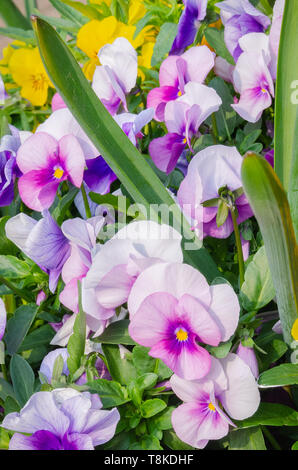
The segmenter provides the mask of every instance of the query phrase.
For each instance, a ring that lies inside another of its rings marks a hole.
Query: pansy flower
[[[17,155],[17,164],[23,174],[18,182],[20,197],[27,206],[36,211],[41,211],[50,207],[54,201],[59,184],[64,181],[69,180],[75,187],[80,187],[82,183],[85,163],[84,155],[79,143],[73,135],[64,136],[58,141],[48,134],[39,132],[27,139],[19,149]]]
[[[203,377],[209,372],[211,365],[211,356],[203,346],[205,344],[216,346],[222,341],[227,341],[235,331],[238,323],[240,308],[237,297],[230,285],[224,284],[209,286],[203,275],[198,271],[187,264],[175,263],[154,264],[142,272],[133,285],[128,300],[128,308],[131,320],[129,327],[130,336],[138,343],[150,348],[149,355],[163,360],[165,364],[179,376],[189,380],[199,379]]]

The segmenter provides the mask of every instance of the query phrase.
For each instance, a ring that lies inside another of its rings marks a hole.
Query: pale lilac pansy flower
[[[237,61],[242,52],[239,42],[240,38],[246,34],[252,32],[263,32],[270,26],[270,19],[251,4],[249,0],[226,0],[216,4],[217,7],[220,8],[221,18],[224,25],[224,36],[225,42],[229,51],[236,61]]]
[[[180,56],[173,55],[166,58],[161,64],[159,74],[159,79],[160,87],[154,88],[148,93],[147,102],[147,106],[155,109],[155,119],[163,122],[166,104],[170,101],[175,100],[185,93],[185,85],[190,81],[199,83],[203,83],[208,74],[214,66],[214,59],[215,55],[206,45],[191,48]]]
[[[210,440],[219,440],[228,434],[231,426],[235,428],[235,424],[230,420],[242,420],[251,416],[257,411],[260,401],[260,396],[255,379],[249,367],[237,355],[230,353],[223,359],[212,358],[212,366],[207,376],[200,380],[188,381],[174,375],[170,379],[172,390],[184,402],[172,412],[172,423],[177,436],[184,442],[196,448],[203,449]]]
[[[218,55],[215,59],[214,72],[217,76],[230,83],[233,83],[233,74],[235,66],[230,64],[226,60],[219,56]]]
[[[0,341],[1,341],[3,337],[5,332],[7,316],[6,309],[4,302],[1,297],[0,299]]]
[[[183,0],[185,7],[179,20],[177,33],[170,51],[170,54],[180,54],[184,51],[187,46],[191,45],[194,41],[198,30],[200,26],[200,22],[206,17],[207,7],[207,0]]]
[[[21,213],[9,219],[5,225],[6,237],[10,240],[42,269],[49,275],[49,288],[51,292],[55,291],[60,274],[64,265],[70,254],[70,245],[69,241],[64,235],[61,229],[56,223],[48,211],[44,211],[42,218],[38,221],[23,213]]]
[[[233,81],[235,89],[240,95],[239,103],[231,105],[234,110],[244,119],[253,123],[257,122],[265,109],[271,106],[274,95],[274,85],[270,70],[270,66],[269,57],[265,49],[261,48],[261,50],[245,52],[241,54],[238,60],[233,73]]]
[[[83,280],[82,301],[83,308],[87,315],[94,319],[94,325],[93,330],[97,329],[96,326],[114,315],[115,309],[127,301],[130,291],[139,274],[150,265],[163,261],[172,261],[181,262],[183,258],[181,247],[181,235],[174,229],[166,225],[161,225],[152,221],[137,221],[130,224],[121,229],[108,241],[103,245],[93,259],[91,267]]]
[[[269,36],[269,46],[270,48],[274,72],[273,73],[273,79],[277,78],[276,77],[277,69],[277,64],[279,47],[281,30],[282,23],[285,4],[285,0],[276,0],[273,10],[273,16],[271,28]]]
[[[122,113],[114,116],[114,118],[117,123],[133,144],[133,145],[137,146],[137,139],[144,137],[141,131],[143,127],[149,123],[153,119],[154,115],[154,108],[147,108],[138,114],[128,113]]]
[[[253,348],[251,347],[243,346],[241,342],[240,342],[236,352],[237,355],[250,367],[251,371],[255,378],[258,378],[259,374],[258,362]]]
[[[50,207],[54,201],[59,184],[64,181],[69,180],[76,188],[82,185],[85,160],[83,152],[77,139],[72,135],[68,135],[63,137],[58,141],[48,134],[40,132],[31,136],[22,144],[17,153],[17,164],[23,174],[18,181],[18,186],[21,199],[30,208],[37,211],[41,211]]]
[[[34,393],[20,412],[9,413],[4,419],[1,425],[4,428],[15,432],[9,443],[9,450],[93,450],[97,446],[109,441],[114,435],[120,416],[116,408],[109,410],[102,410],[102,404],[100,398],[87,392],[81,393],[71,388],[60,388],[50,392],[46,391]]]
[[[101,65],[96,67],[93,77],[92,88],[101,101],[112,115],[117,113],[120,103],[127,112],[126,96],[136,84],[138,65],[137,54],[134,48],[126,38],[120,37],[111,44],[107,44],[100,49],[98,56]]]
[[[79,312],[78,299],[78,281],[81,281],[86,275],[92,263],[92,257],[96,252],[96,238],[99,232],[102,228],[105,222],[104,218],[99,216],[85,220],[78,218],[69,219],[63,222],[61,226],[61,230],[65,236],[70,242],[71,251],[69,256],[62,269],[62,276],[65,286],[59,296],[60,302],[75,313]]]
[[[235,147],[218,145],[208,147],[197,154],[193,157],[189,165],[187,175],[181,184],[177,194],[179,203],[185,213],[194,221],[195,225],[203,224],[203,235],[218,238],[227,238],[233,231],[233,222],[230,212],[223,224],[218,226],[216,219],[218,210],[218,199],[222,190],[226,190],[235,192],[235,205],[238,212],[237,223],[239,224],[254,215],[245,196],[241,191],[242,186],[241,173],[242,158],[238,151]],[[208,200],[210,202],[207,207],[202,207]],[[240,189],[240,194],[236,192]]]
[[[178,160],[183,151],[188,146],[192,152],[192,146],[191,139],[199,134],[199,127],[210,115],[218,110],[222,103],[221,99],[214,89],[195,82],[188,82],[184,88],[185,94],[179,98],[166,104],[165,111],[165,123],[169,132],[165,136],[154,139],[149,145],[149,152],[152,159],[156,166],[162,171],[169,173],[174,170]]]
[[[224,284],[209,286],[204,276],[198,271],[189,265],[180,263],[164,263],[153,265],[141,273],[132,288],[128,300],[128,308],[131,320],[129,328],[130,335],[137,343],[150,348],[149,355],[163,360],[166,365],[178,375],[189,380],[202,378],[209,372],[211,365],[211,355],[199,343],[217,346],[220,342],[229,340],[237,328],[239,318],[240,306],[236,295],[230,285]]]

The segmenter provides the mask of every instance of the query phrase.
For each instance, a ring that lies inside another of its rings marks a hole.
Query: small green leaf
[[[22,261],[15,257],[10,255],[5,256],[0,254],[0,275],[5,278],[12,279],[20,279],[26,277],[30,274],[30,268],[26,262]]]
[[[219,198],[216,220],[217,227],[221,227],[226,221],[229,214],[229,209],[225,202],[220,199]]]
[[[298,441],[297,441],[292,445],[291,450],[298,450]]]
[[[31,349],[35,349],[41,346],[49,344],[53,338],[55,334],[55,332],[51,326],[47,324],[40,327],[36,329],[27,335],[22,343],[19,348],[18,352],[26,351]]]
[[[259,386],[263,388],[280,386],[293,385],[298,384],[298,364],[283,364],[278,366],[264,372],[260,375],[258,380]]]
[[[258,426],[253,427],[246,429],[241,429],[230,432],[229,437],[229,450],[266,450],[266,447],[264,439],[261,428]]]
[[[240,428],[247,428],[256,426],[260,425],[271,426],[298,426],[298,412],[291,408],[287,406],[273,403],[268,403],[264,402],[260,404],[260,405],[258,410],[253,416],[242,421],[238,421],[234,420],[234,423]]]
[[[76,317],[73,329],[73,333],[70,338],[68,342],[67,349],[69,356],[67,360],[67,363],[70,374],[74,374],[79,368],[81,364],[81,359],[84,355],[86,338],[86,321],[85,314],[82,308],[81,299],[81,284],[78,280],[79,302],[79,312]]]
[[[117,382],[109,380],[102,379],[98,379],[93,381],[87,383],[87,384],[92,392],[96,392],[98,394],[102,401],[104,408],[115,407],[113,406],[118,406],[129,401],[127,390]]]
[[[0,378],[0,397],[4,402],[8,396],[14,397],[14,392],[12,387],[10,383],[9,383],[1,377]]]
[[[232,341],[227,341],[229,342],[221,343],[216,347],[212,346],[208,346],[208,348],[207,348],[210,353],[217,358],[221,359],[226,357],[230,350],[232,346]]]
[[[7,324],[6,335],[5,333],[4,339],[6,346],[7,353],[11,355],[15,354],[19,349],[27,334],[35,318],[38,308],[37,304],[26,304],[28,305],[23,305],[17,308],[14,314],[10,319]]]
[[[151,419],[148,422],[158,429],[164,431],[164,430],[168,430],[172,428],[172,423],[171,419],[173,411],[175,410],[175,406],[172,406],[168,407],[164,410],[156,415]]]
[[[153,53],[151,61],[151,66],[153,67],[157,65],[161,61],[170,50],[177,33],[177,24],[173,23],[164,23],[161,27],[154,46]]]
[[[133,339],[129,336],[128,331],[129,320],[119,320],[119,321],[111,323],[104,331],[102,335],[92,338],[92,342],[93,341],[97,343],[112,344],[134,345],[136,344]]]
[[[248,265],[245,272],[245,279],[241,288],[240,297],[243,307],[248,311],[258,310],[269,303],[275,297],[275,291],[270,271],[266,254],[265,247],[261,247],[254,256]]]
[[[140,408],[142,416],[145,418],[149,418],[159,413],[167,407],[166,403],[162,400],[157,398],[155,399],[150,399],[143,402]]]
[[[34,392],[34,386],[35,380],[34,373],[32,369],[26,360],[22,357],[18,355],[13,355],[10,364],[10,373],[12,381],[15,396],[19,404],[23,407],[27,402],[31,396]]]
[[[118,382],[123,385],[129,384],[129,382],[137,377],[137,372],[133,364],[132,359],[132,353],[122,347],[121,352],[118,345],[110,344],[102,344],[103,353],[106,359],[108,368],[112,378]]]
[[[235,64],[234,60],[227,48],[225,44],[224,37],[224,32],[223,30],[219,30],[213,27],[212,27],[205,29],[204,34],[208,43],[215,51],[217,55],[223,58],[229,63],[232,65],[236,65]]]
[[[168,447],[173,450],[194,450],[196,449],[192,447],[179,439],[176,434],[173,430],[168,430],[163,433],[163,441],[166,445]]]

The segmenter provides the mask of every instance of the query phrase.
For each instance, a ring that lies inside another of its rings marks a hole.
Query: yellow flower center
[[[187,143],[187,139],[185,137],[182,142],[185,144]]]
[[[55,169],[54,173],[54,177],[58,179],[61,179],[64,173],[64,171],[60,168],[59,167]]]
[[[178,93],[178,96],[181,96],[182,94],[182,92],[180,90]]]
[[[179,341],[186,341],[188,339],[188,335],[187,331],[183,330],[185,329],[180,328],[177,332],[176,330],[176,337],[178,340]]]
[[[211,402],[208,404],[208,408],[212,411],[215,412],[215,408],[213,404]]]
[[[261,89],[262,93],[265,93],[263,94],[267,93],[267,90],[265,88],[263,88]]]
[[[35,90],[40,90],[45,88],[45,86],[49,86],[47,84],[47,80],[45,75],[41,73],[35,75],[31,75],[32,87]]]

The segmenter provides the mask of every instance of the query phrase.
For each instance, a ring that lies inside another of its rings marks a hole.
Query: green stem
[[[1,369],[3,376],[4,380],[8,381],[8,379],[7,372],[5,364],[1,364]]]
[[[239,272],[240,282],[240,289],[244,281],[244,274],[245,270],[244,265],[244,261],[242,247],[239,228],[237,223],[237,219],[235,209],[230,209],[231,214],[233,223],[237,251],[238,257]]]
[[[0,276],[0,285],[1,283],[7,286],[10,290],[23,299],[28,302],[34,302],[34,299],[30,296],[29,296],[21,290],[19,289],[13,284],[2,276]]]
[[[218,142],[218,131],[216,119],[216,116],[213,112],[212,117],[212,132],[215,143],[216,145]]]
[[[83,198],[85,210],[87,219],[91,218],[91,212],[86,192],[84,185],[84,183],[82,183],[81,188],[81,190]]]
[[[265,436],[271,444],[274,449],[277,450],[282,450],[279,444],[275,438],[271,433],[266,426],[261,426],[261,428]]]
[[[155,363],[154,372],[154,373],[158,375],[158,371],[159,367],[160,359],[156,359]]]

